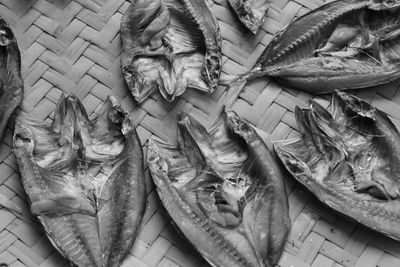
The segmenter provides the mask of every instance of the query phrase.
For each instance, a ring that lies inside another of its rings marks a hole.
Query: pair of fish
[[[31,212],[39,218],[49,239],[58,251],[76,265],[98,267],[119,266],[133,244],[145,205],[145,193],[142,148],[134,127],[128,114],[124,112],[114,98],[109,98],[90,118],[77,97],[62,95],[56,107],[52,123],[33,120],[23,113],[17,118],[14,137],[14,149],[21,175],[23,185],[29,198]],[[273,266],[279,260],[290,226],[287,198],[282,173],[272,154],[252,127],[231,111],[226,109],[211,131],[207,132],[205,128],[188,115],[182,114],[179,121],[178,148],[153,139],[149,140],[147,146],[147,161],[160,198],[176,224],[204,257],[214,266]]]

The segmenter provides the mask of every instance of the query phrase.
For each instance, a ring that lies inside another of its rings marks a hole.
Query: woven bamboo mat
[[[173,103],[165,102],[156,92],[140,105],[136,104],[126,88],[120,69],[120,48],[119,23],[130,2],[123,0],[0,0],[0,13],[11,25],[17,37],[22,56],[22,72],[25,83],[25,96],[22,108],[38,119],[50,120],[58,98],[62,91],[76,94],[83,102],[88,111],[92,112],[109,95],[115,95],[123,104],[124,108],[131,113],[142,142],[154,134],[173,143],[176,133],[176,116],[178,112],[185,111],[206,125],[211,125],[225,103],[231,104],[234,110],[256,126],[270,134],[272,140],[284,139],[297,134],[293,111],[296,105],[306,105],[310,95],[279,86],[265,79],[256,80],[246,84],[242,91],[227,92],[226,87],[222,86],[211,96],[190,90]],[[284,267],[318,267],[361,266],[400,267],[400,244],[332,212],[321,204],[292,179],[288,178],[287,183],[289,191],[290,215],[293,224],[279,266]],[[54,250],[37,221],[30,214],[11,147],[13,126],[11,122],[0,148],[0,191],[23,209],[23,215],[16,215],[0,208],[0,262],[15,266],[68,266],[67,262]],[[274,0],[262,30],[254,37],[248,34],[236,21],[225,0],[215,0],[211,4],[219,21],[223,38],[223,76],[242,73],[251,67],[275,33],[295,18],[322,4],[323,0]],[[208,266],[175,231],[159,201],[147,174],[147,206],[139,235],[124,266],[146,267],[161,266]],[[356,93],[389,114],[396,125],[400,127],[400,93],[397,83],[384,87],[365,90]],[[325,107],[329,104],[329,96],[314,98]]]

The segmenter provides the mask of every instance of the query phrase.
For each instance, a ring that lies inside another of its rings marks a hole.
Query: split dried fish
[[[274,38],[263,53],[253,69],[246,77],[269,76],[286,85],[315,94],[331,92],[336,89],[352,89],[370,87],[391,82],[400,78],[400,0],[342,0],[329,3],[307,14],[290,24]]]
[[[21,104],[23,97],[23,82],[21,78],[21,58],[16,39],[12,31],[5,21],[0,16],[0,141],[1,141],[8,122],[15,109]]]
[[[389,118],[385,114],[359,98],[337,91],[333,97],[331,114],[315,102],[311,102],[309,109],[297,107],[295,112],[298,125],[302,133],[302,137],[276,143],[275,150],[283,163],[292,175],[305,186],[323,202],[333,209],[346,215],[371,228],[387,235],[392,238],[400,240],[400,182],[399,178],[400,168],[400,134]]]
[[[9,120],[17,107],[21,104],[23,97],[23,82],[21,76],[21,58],[16,39],[12,31],[5,21],[0,16],[0,141],[1,141]],[[5,196],[0,193],[0,207],[4,207],[12,211],[21,212],[20,207],[14,203]]]
[[[177,226],[208,262],[213,266],[272,266],[279,260],[290,226],[290,220],[288,216],[288,203],[281,171],[271,153],[252,127],[231,111],[226,111],[209,132],[193,118],[185,114],[181,115],[178,128],[178,146],[176,147],[154,139],[149,139],[147,147],[148,163],[151,174],[161,200]]]
[[[166,100],[171,101],[184,92],[188,87],[211,93],[216,89],[221,69],[221,38],[218,24],[206,1],[200,0],[133,0],[121,21],[121,35],[123,46],[123,52],[121,57],[122,71],[129,88],[137,101],[141,102],[149,96],[153,91],[158,90]]]
[[[235,12],[242,23],[254,34],[256,34],[264,20],[270,4],[272,0],[228,0],[231,6]]]
[[[54,246],[62,255],[78,266],[108,267],[120,265],[133,243],[144,210],[145,200],[145,192],[142,147],[129,115],[122,110],[115,98],[111,97],[103,104],[99,110],[89,117],[80,101],[74,96],[61,96],[54,114],[54,121],[50,123],[33,120],[22,114],[17,119],[14,138],[14,152],[17,158],[23,185],[30,201],[31,212],[39,218],[47,235]]]

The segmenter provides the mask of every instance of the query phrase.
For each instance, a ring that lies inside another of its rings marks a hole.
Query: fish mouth
[[[26,113],[17,117],[14,136],[14,150],[21,174],[22,182],[31,203],[31,212],[39,218],[50,241],[62,255],[78,266],[115,266],[120,264],[133,243],[144,208],[145,199],[144,176],[141,145],[129,115],[122,109],[115,97],[109,97],[90,117],[78,97],[71,95],[62,95],[57,103],[52,123],[30,119]]]
[[[343,92],[335,91],[331,105],[332,109],[330,113],[316,102],[311,102],[309,108],[295,108],[296,119],[301,135],[293,139],[277,142],[274,146],[276,153],[288,171],[320,200],[335,210],[373,229],[381,232],[395,239],[400,239],[400,233],[395,226],[400,218],[400,210],[398,206],[400,200],[399,185],[397,181],[398,161],[397,143],[400,142],[400,136],[396,128],[384,114],[363,100]]]
[[[178,120],[178,145],[174,146],[153,138],[147,142],[148,165],[159,195],[171,217],[188,239],[212,266],[262,266],[276,263],[279,258],[283,244],[289,228],[287,205],[284,188],[280,183],[275,184],[275,180],[283,177],[268,178],[266,167],[260,163],[250,146],[259,139],[254,130],[233,111],[225,109],[214,125],[208,130],[187,113],[180,114]],[[277,213],[271,221],[264,216],[268,212]],[[265,145],[260,143],[258,147],[264,153],[269,153]],[[265,165],[269,165],[267,156],[263,154]],[[278,169],[275,173],[278,177],[280,173]]]
[[[336,1],[324,5],[305,15],[295,21],[281,32],[277,36],[267,47],[257,63],[252,73],[255,77],[266,75],[274,78],[280,82],[304,91],[321,94],[331,92],[335,90],[356,89],[376,86],[382,84],[389,83],[400,78],[400,70],[398,66],[400,52],[397,45],[400,34],[398,9],[399,1]]]
[[[154,1],[142,0],[132,2],[121,22],[121,34],[123,45],[123,54],[121,58],[122,70],[127,83],[137,101],[141,102],[153,92],[158,90],[167,101],[172,101],[184,92],[188,87],[211,93],[216,89],[221,69],[221,39],[218,24],[208,5],[204,2],[189,0],[182,1],[176,0],[160,0]],[[202,12],[202,16],[198,16],[198,12]]]

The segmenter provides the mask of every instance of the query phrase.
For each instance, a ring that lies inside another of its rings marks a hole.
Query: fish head
[[[353,95],[343,92],[339,91],[335,91],[334,96],[334,103],[337,103],[341,106],[342,110],[345,110],[353,112],[363,117],[372,117],[375,112],[376,109],[371,105],[365,101]]]
[[[320,185],[330,180],[333,167],[341,163],[347,156],[344,143],[341,139],[343,133],[340,127],[328,111],[315,101],[310,101],[309,107],[305,108],[295,107],[295,117],[300,132],[300,136],[287,140],[276,142],[274,146],[276,153],[285,166],[292,175],[305,186],[313,190],[320,191]]]
[[[301,146],[297,144],[297,140],[291,140],[283,142],[276,142],[274,145],[274,149],[280,159],[289,172],[293,177],[304,185],[310,185],[312,182],[312,174],[310,169],[302,155],[301,152],[297,153],[298,150],[296,148]]]
[[[340,91],[335,91],[333,98],[333,102],[334,116],[337,121],[339,121],[342,126],[348,129],[352,129],[357,132],[372,136],[378,134],[379,130],[376,125],[376,118],[381,114],[372,105],[361,99],[353,95],[348,94]]]
[[[253,35],[257,34],[259,28],[263,22],[270,5],[271,1],[269,0],[244,1],[242,0],[229,0],[229,3],[235,12],[239,19],[248,29]]]
[[[313,173],[317,170],[323,170],[327,168],[325,162],[318,160],[324,157],[320,154],[324,152],[324,143],[322,140],[327,139],[314,120],[314,116],[309,108],[301,108],[296,105],[295,112],[295,118],[302,136],[288,140],[282,141],[274,142],[274,149],[280,159],[289,172],[299,181],[306,186],[311,186],[313,182]],[[319,172],[319,179],[326,179],[326,172]],[[313,162],[316,164],[310,166],[309,162]]]
[[[250,125],[243,120],[232,110],[226,107],[224,109],[224,118],[226,122],[230,129],[233,129],[236,134],[238,134],[244,138],[246,138],[247,134],[252,132],[253,131]]]

